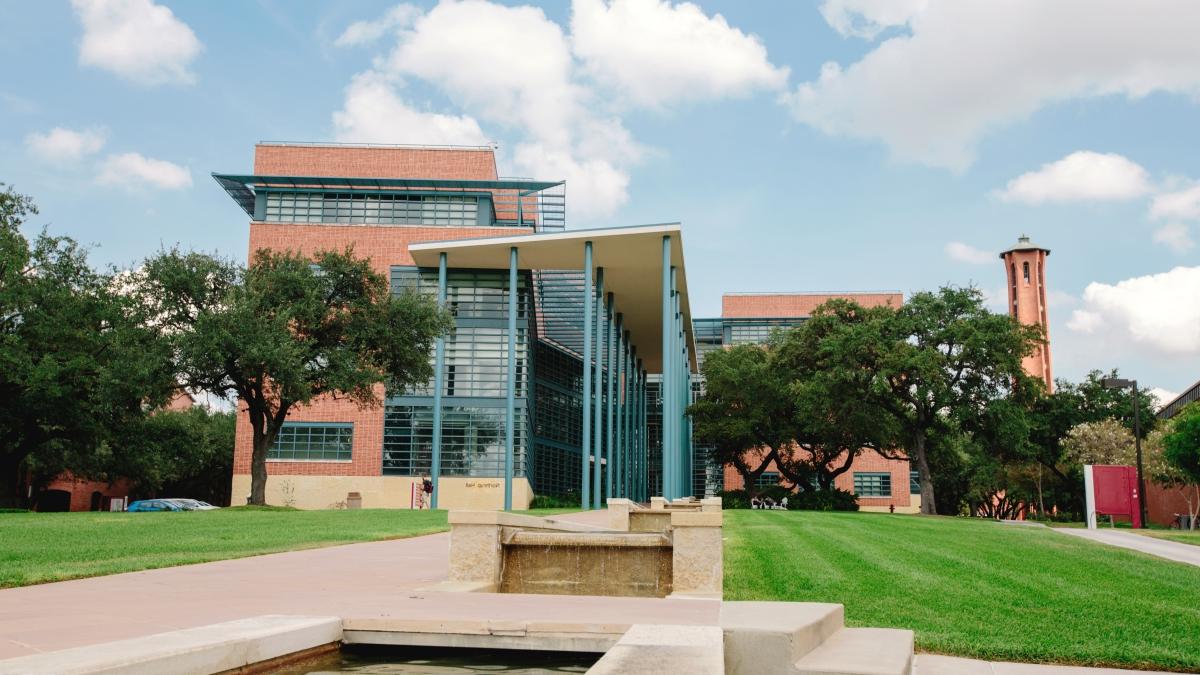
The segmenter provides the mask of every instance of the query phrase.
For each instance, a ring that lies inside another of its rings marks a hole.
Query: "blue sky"
[[[1055,375],[1077,380],[1089,369],[1117,367],[1145,384],[1177,393],[1200,377],[1200,136],[1194,131],[1200,97],[1200,6],[1184,0],[1128,4],[1114,1],[857,0],[669,3],[658,0],[574,0],[536,5],[483,2],[154,2],[143,0],[10,3],[0,35],[0,180],[36,197],[42,212],[32,223],[95,245],[94,261],[126,267],[166,245],[246,255],[246,217],[208,176],[211,171],[249,172],[256,140],[498,143],[502,174],[567,180],[570,226],[579,227],[682,221],[694,314],[718,315],[721,292],[920,289],[975,283],[1002,309],[1003,270],[995,254],[1025,232],[1052,251],[1047,270]]]

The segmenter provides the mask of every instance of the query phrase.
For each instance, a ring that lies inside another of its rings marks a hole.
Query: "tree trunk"
[[[921,489],[921,514],[933,515],[937,513],[935,501],[934,489],[926,453],[926,436],[924,430],[918,430],[914,435],[913,444],[914,454],[917,464]]]
[[[254,505],[266,505],[265,496],[265,489],[267,480],[266,457],[272,441],[266,433],[262,433],[256,429],[254,433],[251,469],[251,492],[248,503]]]

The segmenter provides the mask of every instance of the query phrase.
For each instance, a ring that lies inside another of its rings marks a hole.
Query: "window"
[[[860,497],[891,497],[891,474],[886,472],[854,472],[854,493]]]
[[[1028,262],[1023,262],[1023,279],[1025,284],[1028,285],[1031,279],[1030,272],[1030,266]]]
[[[755,485],[756,490],[761,490],[780,485],[780,474],[776,472],[765,471],[757,477]]]
[[[910,495],[919,495],[921,491],[920,482],[919,471],[912,470],[910,473]]]
[[[331,423],[285,422],[280,430],[273,446],[268,452],[267,459],[278,461],[340,461],[349,462],[352,458],[352,443],[353,425],[349,423]]]
[[[442,413],[441,475],[500,477],[504,476],[505,434],[505,408],[446,406]],[[385,411],[383,452],[383,473],[416,476],[429,475],[431,471],[433,410],[431,406],[387,405]],[[518,409],[515,416],[514,443],[514,476],[525,476],[525,411]]]
[[[480,198],[474,195],[390,193],[278,192],[267,192],[265,220],[271,222],[296,223],[401,224],[459,226],[476,226]]]

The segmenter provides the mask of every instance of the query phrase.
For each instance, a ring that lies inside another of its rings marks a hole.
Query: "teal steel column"
[[[641,501],[648,501],[652,487],[649,482],[649,442],[647,401],[648,403],[648,375],[644,363],[639,360],[639,378],[640,382],[639,393],[640,437],[640,459],[642,466],[639,478],[640,482]]]
[[[592,483],[592,498],[593,508],[597,509],[601,508],[601,469],[603,426],[603,380],[606,336],[604,332],[606,311],[604,304],[604,268],[597,269],[597,306],[594,318],[596,339],[594,421],[594,428],[592,458],[593,462]]]
[[[584,243],[584,264],[583,355],[582,362],[583,366],[581,410],[582,416],[582,434],[580,451],[581,459],[581,508],[585,510],[590,508],[590,492],[589,459],[591,432],[590,398],[592,394],[591,370],[592,350],[592,322],[593,248],[591,240]]]
[[[613,472],[615,481],[610,488],[613,497],[624,497],[622,488],[623,484],[622,474],[623,466],[624,436],[623,432],[624,422],[623,412],[625,403],[625,359],[626,355],[625,338],[626,333],[623,329],[623,314],[618,313],[617,321],[618,368],[615,383],[618,390],[615,405],[615,439],[613,457]]]
[[[672,332],[673,342],[671,354],[672,365],[670,387],[672,393],[671,402],[670,422],[671,426],[672,483],[673,499],[683,497],[682,484],[683,463],[679,429],[680,385],[682,374],[678,357],[679,353],[680,312],[680,297],[677,285],[677,278],[678,274],[676,268],[672,267],[671,272],[672,300]]]
[[[661,389],[663,397],[663,410],[661,432],[663,453],[662,454],[663,498],[671,499],[670,486],[671,475],[668,449],[671,445],[669,418],[668,396],[673,348],[673,300],[671,254],[671,235],[664,235],[662,241],[662,369],[663,385]]]
[[[514,470],[515,406],[516,368],[516,341],[518,278],[518,249],[514,245],[510,250],[508,296],[507,374],[506,411],[504,473],[504,511],[512,510],[512,486]]]
[[[445,336],[438,336],[435,345],[435,362],[432,441],[431,483],[432,487],[431,508],[437,510],[439,502],[439,480],[441,468],[442,406],[442,399],[444,384]],[[444,309],[446,304],[447,269],[447,253],[442,251],[439,255],[438,288],[437,301],[439,308]]]
[[[607,337],[606,352],[608,356],[607,383],[606,426],[605,445],[605,498],[613,496],[614,433],[615,385],[615,371],[617,367],[618,355],[616,349],[617,335],[614,294],[609,293],[607,297],[608,310],[607,315]]]

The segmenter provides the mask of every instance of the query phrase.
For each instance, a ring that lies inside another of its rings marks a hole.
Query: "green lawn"
[[[400,538],[447,530],[446,512],[371,509],[318,511],[231,509],[202,512],[130,513],[87,512],[83,513],[0,513],[0,588],[240,557],[291,550],[366,541]]]
[[[1178,542],[1200,546],[1200,530],[1140,530],[1139,534],[1165,539]]]
[[[1200,670],[1200,569],[1066,536],[1044,528],[1009,526],[983,520],[854,513],[726,511],[725,539],[725,599],[840,602],[846,606],[847,625],[909,628],[915,630],[918,650],[988,659],[1182,670]]]

